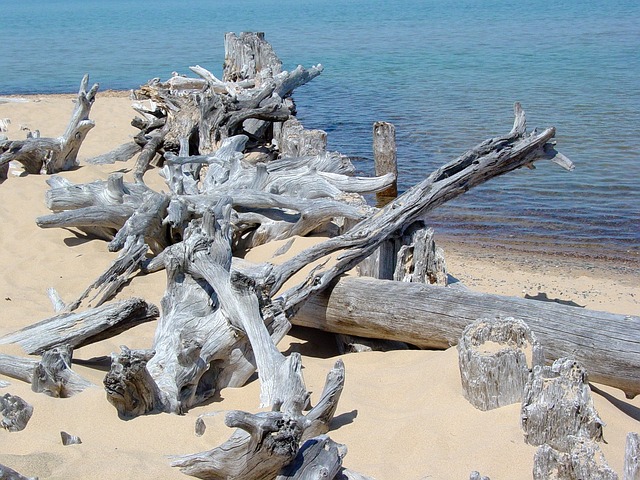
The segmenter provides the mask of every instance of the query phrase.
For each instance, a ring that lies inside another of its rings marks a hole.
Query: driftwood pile
[[[51,176],[45,201],[53,213],[36,220],[41,228],[71,227],[109,241],[108,250],[120,253],[111,266],[77,298],[65,303],[52,289],[50,296],[59,314],[0,340],[20,343],[28,353],[42,355],[42,361],[9,357],[0,359],[0,373],[23,379],[47,394],[66,397],[87,386],[70,368],[72,349],[116,334],[136,324],[159,317],[152,350],[123,350],[113,354],[104,383],[108,399],[123,419],[159,412],[180,414],[208,400],[225,387],[242,386],[257,370],[261,386],[260,403],[273,411],[255,414],[237,411],[227,414],[226,425],[238,428],[225,444],[206,452],[175,458],[172,464],[187,474],[208,479],[364,478],[340,466],[346,450],[326,436],[344,384],[344,366],[340,360],[329,373],[321,399],[311,408],[298,353],[285,357],[275,346],[294,322],[345,334],[344,343],[361,350],[367,338],[407,342],[419,347],[446,347],[457,342],[465,326],[480,316],[517,315],[522,312],[490,312],[482,302],[465,314],[455,312],[476,296],[469,291],[428,285],[446,285],[448,279],[442,255],[424,221],[427,212],[492,178],[541,160],[551,160],[570,170],[573,164],[553,147],[554,127],[528,134],[521,105],[515,104],[515,121],[510,133],[484,142],[432,173],[429,177],[380,209],[369,206],[362,195],[378,192],[393,193],[396,179],[393,171],[371,178],[356,178],[349,158],[326,150],[326,133],[304,129],[296,119],[292,92],[322,73],[322,65],[285,71],[262,34],[225,35],[224,78],[218,79],[203,67],[191,67],[197,78],[176,75],[166,81],[155,79],[135,91],[138,134],[135,141],[90,161],[107,162],[125,160],[138,153],[133,182],[126,182],[121,174],[112,174],[107,181],[76,185],[59,176]],[[15,159],[32,173],[61,171],[74,164],[79,144],[93,124],[87,117],[98,86],[88,91],[84,77],[69,130],[57,141],[38,139],[0,143],[0,167]],[[621,387],[630,395],[640,392],[636,369],[640,366],[640,344],[632,339],[624,351],[613,352],[615,369],[602,356],[580,359],[590,370],[593,363],[599,380]],[[240,259],[248,249],[276,240],[285,240],[314,233],[328,237],[280,264],[251,264]],[[166,269],[167,286],[160,310],[139,298],[107,304],[135,273]],[[404,316],[387,289],[415,288],[410,306],[442,290],[449,312],[446,324],[412,312]],[[382,157],[393,158],[393,127],[380,123],[375,133]],[[144,181],[150,166],[158,167],[170,193],[153,191]],[[556,359],[580,341],[578,335],[549,351]],[[303,282],[290,286],[292,276],[311,263],[317,265]],[[354,269],[373,278],[340,279],[342,274]],[[332,310],[332,301],[346,301],[348,307]],[[638,324],[640,319],[628,316],[623,322]],[[598,344],[598,328],[592,324],[593,333]],[[543,311],[531,306],[533,317]],[[376,325],[376,314],[387,319]],[[413,334],[424,329],[427,337]],[[589,316],[572,312],[573,318]],[[354,317],[366,311],[366,319]]]

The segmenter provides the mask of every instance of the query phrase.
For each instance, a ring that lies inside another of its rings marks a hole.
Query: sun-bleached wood
[[[398,171],[397,164],[396,135],[395,126],[387,122],[375,122],[373,126],[373,147],[375,174],[378,176],[390,173],[397,179]],[[386,189],[377,193],[377,199],[383,203],[389,199],[397,196],[397,180]]]
[[[108,164],[112,164],[116,162],[125,162],[134,156],[135,154],[140,153],[142,147],[137,142],[127,142],[107,153],[95,156],[84,161],[88,164],[101,165]]]
[[[550,363],[559,358],[571,355],[587,369],[591,380],[621,389],[630,397],[640,393],[640,380],[637,373],[640,369],[640,341],[628,332],[640,330],[640,317],[591,310],[549,302],[481,293],[469,290],[416,283],[397,282],[350,276],[340,278],[327,292],[310,297],[302,308],[291,320],[292,324],[338,333],[407,342],[421,348],[447,348],[457,343],[464,328],[478,318],[501,318],[516,316],[528,325],[544,348],[545,362]],[[604,324],[608,325],[606,331],[600,327]]]
[[[0,338],[0,344],[18,343],[28,354],[41,354],[47,350],[65,345],[75,348],[90,344],[115,335],[141,323],[155,319],[158,315],[158,308],[139,298],[133,298],[74,313],[67,313],[59,314]]]
[[[33,391],[38,393],[42,392],[51,397],[68,398],[94,385],[79,375],[71,369],[72,348],[68,345],[60,345],[43,352],[41,361],[37,362],[33,370],[33,376],[31,382]]]
[[[310,480],[333,479],[337,476],[341,468],[342,461],[347,452],[346,447],[333,441],[328,435],[321,435],[309,439],[302,445],[293,461],[284,467],[276,478],[276,480]]]
[[[600,418],[592,402],[586,370],[571,358],[562,358],[557,360],[550,366],[534,366],[526,385],[521,408],[521,423],[524,433],[525,442],[536,446],[546,444],[561,451],[568,452],[571,447],[569,436],[577,436],[596,441],[602,441],[604,423]]]
[[[89,76],[85,75],[82,79],[69,124],[61,136],[56,138],[41,138],[37,135],[32,135],[25,140],[17,140],[9,142],[4,142],[0,150],[0,166],[13,161],[21,163],[27,172],[32,174],[45,173],[50,174],[74,168],[78,165],[77,154],[87,134],[96,124],[89,118],[90,111],[95,99],[99,84],[94,84],[91,89],[87,90],[89,80]]]
[[[60,431],[61,436],[61,440],[63,445],[65,446],[77,444],[82,444],[82,440],[78,436],[72,435],[64,431]]]
[[[285,311],[296,312],[311,294],[324,290],[339,275],[351,269],[368,256],[382,243],[397,232],[423,218],[428,211],[458,196],[474,186],[479,185],[493,178],[543,159],[561,162],[567,168],[571,168],[570,162],[555,150],[552,140],[556,129],[552,127],[538,133],[527,134],[525,116],[520,104],[514,106],[515,117],[514,126],[509,134],[486,141],[455,160],[438,169],[427,178],[381,209],[375,214],[362,221],[345,233],[309,248],[287,261],[274,267],[269,277],[264,283],[269,294],[277,293],[288,278],[305,266],[338,250],[344,250],[336,263],[326,267],[316,269],[306,282],[288,290],[278,297]]]
[[[457,347],[463,394],[472,405],[482,411],[490,410],[522,401],[526,382],[532,369],[543,364],[543,354],[542,349],[535,336],[523,321],[511,317],[503,319],[478,319],[464,329]],[[530,350],[531,361],[527,360],[527,350]]]
[[[0,397],[0,427],[1,427],[10,432],[17,432],[25,429],[33,413],[33,407],[20,397],[8,393]]]
[[[254,414],[238,411],[231,411],[226,416],[225,425],[237,429],[233,435],[219,447],[210,451],[175,458],[171,465],[179,468],[185,474],[206,480],[253,480],[274,478],[283,466],[291,462],[298,452],[302,428],[297,419],[281,412],[265,412]]]
[[[472,471],[470,475],[470,479],[468,480],[490,480],[490,478],[486,476],[481,475],[478,471]]]
[[[26,477],[22,475],[16,471],[4,465],[0,464],[0,480],[37,480],[37,477]]]
[[[640,480],[640,434],[631,431],[627,436],[626,441],[623,480]]]
[[[306,415],[302,415],[302,409],[309,395],[307,391],[301,393],[291,389],[284,393],[288,396],[276,411],[254,414],[238,411],[229,412],[225,420],[226,426],[238,428],[225,443],[211,450],[200,453],[175,457],[172,466],[179,467],[183,473],[203,479],[226,479],[259,480],[274,477],[284,467],[293,461],[302,442],[327,432],[338,402],[344,383],[344,365],[340,359],[329,373],[320,400]]]
[[[617,480],[618,476],[609,466],[598,444],[592,440],[585,437],[568,436],[566,450],[557,450],[547,444],[542,445],[536,452],[534,459],[533,480],[547,480],[551,479],[564,480]]]

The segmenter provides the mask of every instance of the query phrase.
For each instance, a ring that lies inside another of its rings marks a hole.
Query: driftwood
[[[373,128],[373,145],[375,173],[378,176],[391,173],[397,178],[397,158],[396,147],[395,126],[387,122],[375,122]],[[396,182],[387,189],[378,193],[377,198],[382,199],[386,197],[392,198],[397,196],[397,183]]]
[[[586,371],[572,359],[563,358],[555,361],[550,367],[535,366],[526,385],[521,411],[521,420],[526,443],[537,445],[547,444],[556,449],[567,452],[570,448],[569,436],[579,436],[595,441],[602,441],[604,423],[599,417],[592,402]]]
[[[307,415],[302,415],[301,407],[306,403],[307,392],[301,395],[290,390],[289,394],[295,397],[285,400],[281,407],[286,410],[253,414],[237,411],[230,412],[225,419],[226,426],[239,428],[224,444],[210,451],[178,457],[173,461],[172,465],[180,468],[182,472],[198,478],[213,479],[261,479],[274,478],[278,472],[293,461],[302,442],[306,439],[327,432],[337,404],[344,381],[344,365],[340,360],[328,375],[324,390],[318,403]]]
[[[94,84],[91,89],[87,90],[89,78],[86,74],[82,80],[71,119],[64,133],[59,138],[40,138],[39,134],[31,135],[25,140],[19,140],[8,142],[4,142],[0,148],[0,167],[12,161],[20,162],[28,173],[37,174],[43,172],[49,174],[72,169],[78,165],[77,155],[82,143],[90,129],[96,124],[88,117],[98,89],[98,84]]]
[[[294,460],[282,469],[281,473],[276,478],[276,480],[295,480],[334,479],[338,474],[341,468],[343,458],[346,454],[346,447],[333,441],[326,435],[322,435],[308,440],[303,444]]]
[[[640,392],[640,381],[637,374],[640,368],[640,342],[628,332],[640,330],[640,318],[590,310],[548,302],[486,294],[450,287],[445,288],[417,283],[403,283],[364,278],[346,277],[340,279],[329,292],[310,298],[298,314],[291,319],[293,324],[339,333],[408,342],[421,348],[447,348],[457,343],[464,328],[478,318],[503,318],[515,315],[530,327],[543,347],[546,363],[570,355],[588,370],[590,380],[619,388],[631,397]],[[601,326],[608,325],[605,332]]]
[[[0,480],[38,480],[34,477],[26,477],[22,475],[14,470],[1,464],[0,465]]]
[[[81,444],[82,442],[80,438],[78,436],[72,435],[66,432],[62,431],[60,432],[61,436],[61,440],[63,445],[65,446],[77,444]]]
[[[459,365],[464,396],[475,407],[484,411],[522,401],[525,385],[532,369],[543,362],[543,355],[541,347],[527,325],[522,321],[511,318],[502,320],[488,319],[479,319],[465,328],[458,344]],[[530,358],[528,361],[526,350],[530,351]]]
[[[0,374],[15,378],[31,384],[33,392],[44,393],[50,396],[64,398],[72,396],[93,385],[90,382],[71,370],[71,348],[67,345],[63,345],[44,352],[40,361],[33,359],[19,357],[10,355],[0,354]]]
[[[618,476],[608,465],[599,446],[591,440],[572,436],[568,438],[569,444],[568,451],[559,451],[546,444],[542,445],[537,451],[534,457],[533,480],[539,480],[557,479],[562,480],[617,480]]]
[[[140,299],[134,298],[77,313],[66,313],[57,315],[0,338],[0,344],[17,343],[29,354],[41,354],[47,350],[64,345],[68,345],[72,348],[78,348],[116,335],[139,324],[152,320],[158,316],[158,308]]]
[[[625,456],[623,480],[640,480],[640,434],[631,432],[627,435],[625,451]]]
[[[214,396],[223,387],[243,385],[257,369],[261,387],[260,403],[273,411],[259,414],[232,412],[226,423],[239,428],[226,443],[212,450],[175,459],[173,465],[198,478],[272,478],[294,459],[302,442],[328,431],[344,381],[344,367],[339,362],[329,374],[321,399],[305,416],[302,412],[309,402],[299,355],[283,356],[275,346],[291,326],[289,322],[309,298],[332,286],[336,279],[378,251],[376,275],[411,281],[446,283],[446,270],[423,222],[428,211],[488,180],[543,159],[552,160],[570,170],[573,164],[554,149],[554,127],[528,135],[521,106],[516,103],[513,129],[506,135],[488,140],[432,173],[428,178],[379,210],[367,206],[361,194],[381,191],[395,183],[394,173],[370,179],[353,177],[353,167],[346,158],[326,152],[326,133],[303,130],[294,118],[293,90],[321,73],[322,65],[286,71],[260,33],[225,37],[225,69],[222,81],[201,66],[191,67],[198,79],[175,76],[166,82],[154,79],[136,91],[137,98],[151,100],[150,107],[136,107],[142,117],[133,122],[141,131],[135,142],[143,147],[136,163],[134,185],[112,176],[107,182],[76,186],[54,179],[48,199],[53,215],[39,218],[41,227],[73,227],[108,240],[110,251],[121,251],[119,258],[71,304],[59,306],[68,312],[93,295],[92,299],[102,304],[138,270],[167,269],[167,288],[152,350],[123,349],[112,357],[111,368],[104,381],[107,397],[122,418],[160,412],[182,413]],[[231,258],[246,248],[311,232],[328,234],[332,237],[282,263],[237,267]],[[145,171],[156,161],[169,187],[169,194],[155,193],[144,184]],[[304,282],[285,288],[290,277],[312,262],[320,262]],[[357,478],[331,461],[318,468],[337,478]],[[380,305],[379,298],[394,298],[388,289],[377,295],[371,306]],[[39,340],[29,348],[39,351],[52,342]],[[63,342],[75,345],[88,341],[72,336]],[[368,327],[357,333],[373,337]],[[414,297],[403,306],[416,308]],[[330,254],[338,254],[336,263],[328,262]]]
[[[32,415],[33,411],[33,407],[26,402],[22,398],[7,393],[4,396],[0,397],[0,427],[12,432],[22,431],[26,426]]]

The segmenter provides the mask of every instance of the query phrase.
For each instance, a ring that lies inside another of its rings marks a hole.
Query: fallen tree
[[[427,284],[399,282],[347,276],[339,279],[332,287],[321,294],[311,297],[292,320],[293,324],[339,333],[407,342],[421,348],[447,348],[457,343],[464,328],[477,319],[516,316],[527,323],[544,347],[545,359],[548,363],[570,355],[585,367],[593,381],[620,388],[631,398],[640,392],[640,340],[629,332],[640,331],[640,317],[596,311],[549,302],[543,302],[521,298],[486,294],[458,288],[442,287]]]

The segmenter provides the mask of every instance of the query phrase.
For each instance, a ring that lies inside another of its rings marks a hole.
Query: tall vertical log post
[[[373,147],[375,167],[375,175],[380,176],[389,173],[393,173],[396,177],[396,181],[387,189],[377,193],[377,199],[379,204],[383,204],[388,203],[389,199],[397,197],[397,176],[398,172],[397,167],[396,141],[395,132],[395,126],[387,122],[375,122],[373,128]]]

